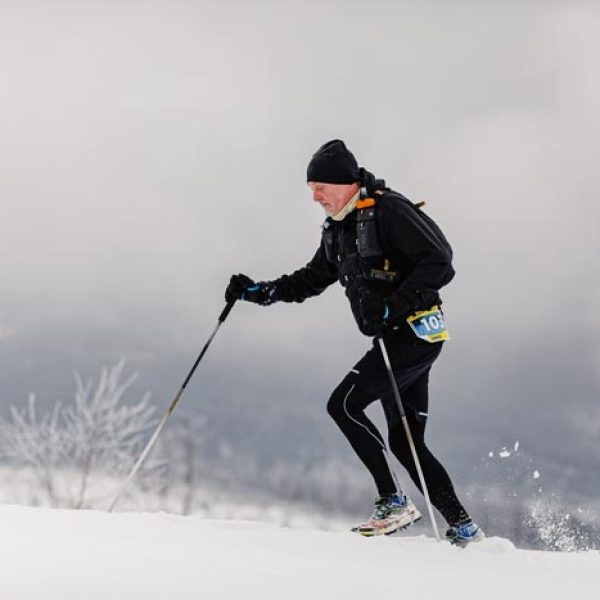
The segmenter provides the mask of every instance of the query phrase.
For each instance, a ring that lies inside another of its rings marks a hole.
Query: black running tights
[[[407,471],[418,489],[422,490],[414,461],[386,371],[378,368],[375,374],[372,368],[379,348],[374,347],[352,370],[334,391],[327,405],[327,410],[348,440],[355,452],[373,476],[380,496],[400,491],[391,467],[385,443],[380,433],[364,412],[366,407],[379,398],[382,402],[389,432],[389,448]],[[456,495],[453,485],[446,470],[426,446],[424,436],[427,417],[427,400],[429,371],[432,363],[439,354],[439,350],[403,368],[396,360],[394,373],[405,409],[408,422],[432,503],[451,526],[466,521],[469,517]],[[374,385],[378,375],[380,380]]]

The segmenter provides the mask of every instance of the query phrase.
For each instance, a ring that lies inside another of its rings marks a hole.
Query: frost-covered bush
[[[41,416],[37,415],[35,395],[30,393],[27,408],[10,407],[10,419],[0,419],[0,454],[18,466],[29,468],[33,473],[39,490],[45,492],[47,502],[53,506],[80,508],[90,506],[93,492],[101,496],[107,494],[101,485],[94,490],[95,479],[101,480],[102,475],[123,473],[131,467],[141,447],[145,432],[154,425],[154,408],[150,403],[150,394],[146,393],[138,402],[123,402],[124,395],[136,379],[137,373],[123,380],[124,360],[109,368],[103,368],[97,382],[85,381],[75,372],[76,387],[73,401],[68,404],[57,403],[51,411]]]

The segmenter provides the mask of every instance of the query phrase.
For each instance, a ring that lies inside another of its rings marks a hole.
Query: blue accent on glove
[[[245,295],[246,291],[253,292],[259,291],[261,287],[261,285],[260,284],[256,284],[256,285],[249,287],[242,293],[241,298],[242,300],[246,300]]]
[[[385,308],[383,316],[383,321],[386,322],[388,317],[389,317],[390,312],[389,307],[386,302],[384,305]]]

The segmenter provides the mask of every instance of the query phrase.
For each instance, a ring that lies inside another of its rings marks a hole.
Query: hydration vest
[[[343,274],[341,278],[342,284],[349,283],[351,278],[360,277],[368,280],[395,283],[398,278],[398,273],[392,270],[390,260],[385,256],[379,239],[377,202],[376,198],[386,193],[391,193],[418,213],[420,218],[425,221],[428,229],[433,232],[440,243],[446,250],[451,258],[452,249],[439,227],[431,218],[420,210],[424,202],[414,203],[399,193],[376,190],[372,196],[368,195],[366,188],[362,187],[360,191],[360,198],[356,205],[356,236],[355,240],[356,250],[344,256],[345,260],[353,262],[354,268],[346,269],[352,272]],[[331,262],[341,262],[340,249],[336,248],[335,230],[332,226],[332,222],[329,217],[323,224],[322,236],[326,258]]]
[[[357,220],[357,247],[359,255],[364,258],[376,257],[382,255],[381,245],[380,247],[376,221],[375,200],[371,197],[367,197],[366,188],[361,188],[360,193],[360,198],[357,202],[356,206]],[[331,219],[327,218],[322,227],[326,255],[329,260],[333,260],[334,248],[334,233],[331,227],[332,223]]]
[[[366,188],[362,187],[360,191],[360,197],[356,205],[356,252],[345,256],[346,260],[355,262],[357,267],[352,275],[371,280],[387,281],[392,284],[397,278],[397,273],[389,269],[390,261],[385,257],[380,243],[377,222],[377,216],[376,201],[374,197],[368,196]],[[341,261],[339,250],[336,257],[336,248],[335,231],[332,226],[332,222],[329,218],[324,222],[322,236],[326,258],[331,262]],[[349,283],[349,276],[346,274],[341,277],[343,283]],[[374,194],[382,195],[383,191],[379,191]],[[375,268],[375,265],[383,266],[383,268]]]

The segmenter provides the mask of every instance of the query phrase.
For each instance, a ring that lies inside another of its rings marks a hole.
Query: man
[[[233,275],[226,291],[226,301],[240,299],[266,306],[278,301],[299,302],[319,294],[337,280],[344,287],[357,325],[364,335],[383,338],[432,502],[448,522],[447,538],[453,543],[463,545],[483,538],[483,533],[471,519],[457,497],[447,472],[425,445],[424,434],[428,413],[428,379],[431,366],[440,353],[447,335],[441,311],[438,290],[453,278],[452,251],[440,228],[415,205],[363,168],[359,168],[355,158],[341,140],[333,140],[320,147],[307,166],[307,181],[315,200],[327,213],[320,246],[311,261],[303,268],[272,281],[255,282],[245,275]],[[390,533],[408,526],[422,517],[415,506],[400,490],[389,463],[385,443],[380,433],[363,410],[378,398],[382,402],[389,432],[389,448],[409,473],[416,486],[422,491],[414,460],[412,456],[380,348],[373,339],[373,346],[356,364],[333,392],[327,406],[328,411],[374,479],[379,494],[371,519],[353,529],[364,536]]]

